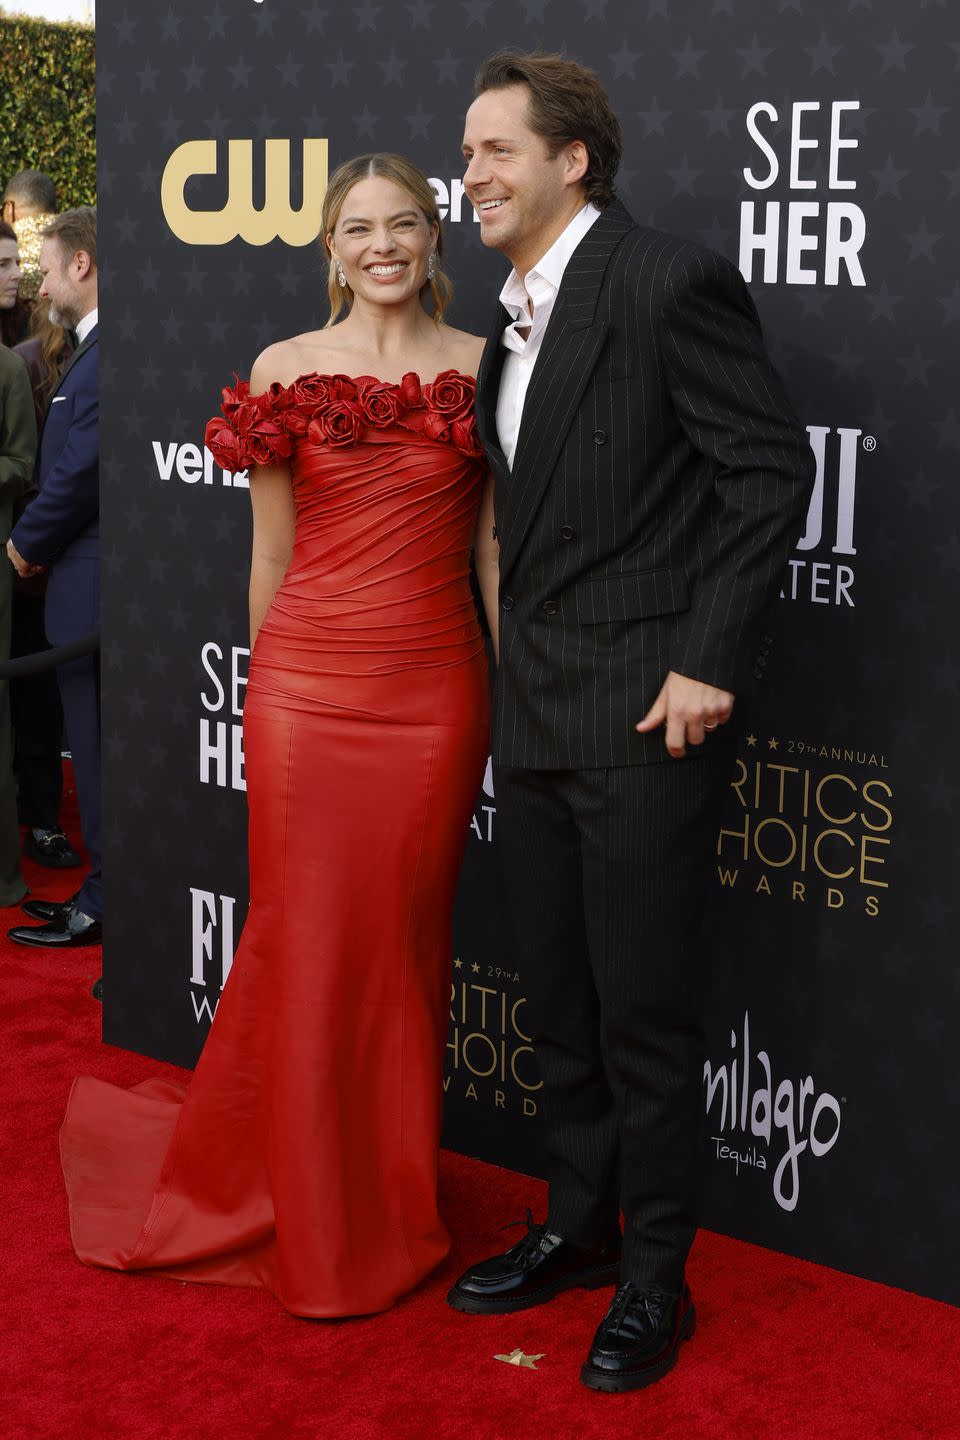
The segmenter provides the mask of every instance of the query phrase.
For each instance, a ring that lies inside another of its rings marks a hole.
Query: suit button
[[[570,541],[574,539],[576,532],[570,525],[564,525],[560,530],[560,536],[565,541]]]
[[[515,602],[513,596],[507,595],[502,598],[502,608],[506,610],[511,610],[514,606]]]
[[[606,432],[597,429],[593,434],[594,443],[599,446],[605,444],[608,438]]]
[[[557,613],[559,609],[559,605],[556,601],[548,600],[542,604],[542,612],[546,615],[551,616]]]

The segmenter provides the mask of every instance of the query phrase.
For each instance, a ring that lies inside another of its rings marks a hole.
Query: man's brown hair
[[[615,198],[614,181],[622,154],[622,139],[619,121],[595,72],[558,54],[501,52],[484,62],[475,76],[475,95],[516,85],[527,86],[529,93],[529,125],[545,142],[552,157],[577,139],[587,147],[589,161],[583,182],[588,199],[602,209]]]
[[[87,253],[93,266],[97,266],[97,213],[94,207],[79,207],[65,211],[54,219],[43,231],[43,238],[48,239],[56,239],[68,260],[81,251]]]

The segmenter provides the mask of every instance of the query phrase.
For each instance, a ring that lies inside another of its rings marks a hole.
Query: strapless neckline
[[[304,372],[287,386],[276,380],[262,393],[252,396],[248,381],[237,379],[236,387],[222,391],[222,419],[215,417],[208,425],[204,441],[218,463],[235,472],[252,464],[263,466],[288,460],[296,443],[306,440],[313,446],[338,448],[369,440],[381,444],[388,431],[400,431],[423,440],[449,444],[473,460],[484,456],[475,421],[476,378],[452,366],[423,385],[417,371],[407,371],[399,381],[384,381],[375,376],[313,371]]]

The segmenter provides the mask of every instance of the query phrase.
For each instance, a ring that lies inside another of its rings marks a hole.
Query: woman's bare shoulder
[[[319,330],[306,332],[274,343],[265,348],[255,361],[251,371],[250,384],[251,393],[260,394],[274,383],[288,385],[302,374],[321,373],[335,364],[337,346],[333,344],[328,331]]]
[[[485,338],[464,331],[448,328],[445,337],[445,347],[449,354],[452,368],[456,368],[463,373],[476,376],[485,344]]]

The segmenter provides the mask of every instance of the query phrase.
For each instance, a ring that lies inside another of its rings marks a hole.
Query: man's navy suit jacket
[[[37,468],[37,492],[15,527],[11,538],[24,559],[50,568],[53,573],[47,594],[46,623],[48,638],[56,644],[91,633],[99,624],[99,455],[98,332],[96,325],[72,356],[51,399],[43,424]],[[73,561],[95,562],[75,567]]]

